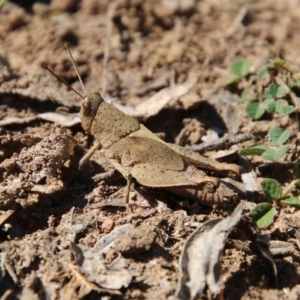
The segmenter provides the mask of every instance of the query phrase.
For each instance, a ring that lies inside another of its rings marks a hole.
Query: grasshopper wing
[[[152,164],[146,163],[136,164],[131,170],[131,175],[142,185],[150,187],[187,187],[196,188],[200,186],[204,183],[210,183],[215,186],[217,183],[215,179],[210,177],[202,176],[195,181],[188,177],[186,171],[181,171],[183,172],[168,169],[163,165]]]

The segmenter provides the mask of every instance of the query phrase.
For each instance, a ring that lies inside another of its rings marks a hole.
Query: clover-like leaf
[[[259,102],[250,102],[252,103],[248,103],[245,109],[248,116],[252,118],[253,119],[259,119],[265,112],[265,110]]]
[[[260,184],[263,192],[266,197],[271,200],[275,200],[279,198],[282,192],[281,186],[279,182],[273,179],[264,179]]]
[[[278,99],[276,102],[276,110],[275,108],[276,112],[283,114],[282,113],[283,109],[286,105],[287,107],[287,101],[283,99]]]
[[[276,209],[269,203],[260,203],[250,212],[250,216],[256,223],[258,227],[262,229],[265,228],[266,228],[272,224],[277,213]]]
[[[260,70],[256,76],[258,80],[259,79],[260,80],[266,78],[269,74],[269,73],[268,69],[264,69]]]
[[[230,75],[224,78],[223,83],[224,86],[230,85],[236,83],[240,81],[241,77],[237,75],[233,74],[231,75]]]
[[[245,148],[239,151],[239,154],[244,156],[251,155],[260,155],[266,151],[266,150],[270,150],[268,149],[270,148],[264,145],[257,145],[257,146],[249,148]]]
[[[277,58],[271,59],[269,64],[267,65],[268,69],[276,69],[283,68],[287,67],[288,63],[284,60],[278,57]]]
[[[257,98],[257,97],[253,90],[251,88],[247,88],[244,90],[243,91],[241,95],[241,100],[245,102],[250,102],[258,99]]]
[[[251,62],[248,60],[243,60],[237,59],[233,61],[231,65],[231,69],[233,73],[234,74],[240,77],[245,77],[249,72],[251,66]]]
[[[296,109],[294,106],[290,105],[285,105],[287,106],[283,106],[281,109],[281,112],[279,112],[283,115],[287,115],[295,111]]]
[[[290,130],[284,130],[283,128],[279,127],[274,127],[269,130],[268,135],[270,139],[270,144],[274,146],[283,144],[289,139],[290,135]]]
[[[286,205],[295,207],[300,208],[300,199],[295,197],[291,197],[287,198],[283,200],[281,200],[281,203]]]
[[[272,96],[274,98],[281,98],[285,96],[286,92],[284,88],[284,87],[276,85],[277,84],[270,84],[267,89],[267,94]]]
[[[276,102],[274,98],[266,98],[262,103],[265,108],[265,109],[268,113],[272,113],[275,112],[276,108]]]
[[[289,149],[288,145],[284,145],[276,149],[269,149],[262,153],[261,157],[268,160],[273,161],[277,160],[278,159],[284,155],[288,150]]]

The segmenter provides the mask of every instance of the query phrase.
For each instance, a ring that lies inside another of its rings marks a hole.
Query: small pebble
[[[104,220],[104,221],[101,226],[102,231],[107,234],[111,232],[114,227],[114,225],[115,225],[113,220],[111,219],[108,219]]]

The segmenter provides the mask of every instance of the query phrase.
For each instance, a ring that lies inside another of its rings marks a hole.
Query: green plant
[[[249,74],[251,63],[247,60],[234,60],[231,65],[232,74],[224,79],[224,86],[233,85],[239,83],[238,88],[245,87],[237,90],[240,95],[241,101],[245,102],[245,110],[248,116],[255,120],[260,119],[265,113],[272,114],[277,114],[280,116],[285,116],[297,111],[300,106],[300,100],[294,91],[300,90],[300,74],[295,74],[290,70],[287,62],[280,58],[274,58],[265,66],[255,74]],[[280,183],[274,179],[264,179],[261,183],[262,191],[268,201],[257,205],[251,212],[250,215],[254,220],[259,228],[265,228],[272,224],[277,213],[278,207],[285,205],[292,206],[300,208],[300,199],[289,194],[291,187],[296,187],[300,189],[300,181],[294,180],[290,185],[287,191],[283,193]],[[258,145],[240,150],[240,154],[245,156],[252,155],[258,155],[267,160],[272,161],[276,161],[289,151],[289,146],[285,144],[289,139],[291,132],[280,127],[274,127],[269,129],[268,134],[268,145]],[[295,170],[295,178],[300,178],[300,159],[298,159]],[[239,82],[243,79],[242,83]]]
[[[248,116],[256,120],[261,118],[266,113],[277,113],[281,115],[288,115],[297,110],[300,103],[300,101],[290,88],[296,87],[300,88],[300,74],[295,74],[289,70],[287,62],[279,58],[275,58],[270,60],[269,64],[258,71],[257,74],[248,77],[251,64],[249,60],[234,60],[231,65],[232,75],[225,77],[223,84],[225,86],[231,85],[239,82],[242,78],[247,77],[249,86],[243,89],[240,96],[242,101],[247,103],[245,109]]]
[[[256,223],[259,228],[265,228],[269,226],[273,223],[274,219],[277,214],[277,210],[275,206],[281,206],[285,205],[300,208],[300,199],[296,197],[290,196],[290,190],[300,182],[296,181],[293,181],[288,188],[287,191],[283,192],[281,186],[279,182],[273,179],[265,179],[260,183],[263,193],[270,202],[266,202],[258,204],[249,214]]]
[[[257,101],[257,99],[250,100],[251,102],[247,104],[245,109],[248,116],[254,119],[260,119],[265,112],[272,113],[278,113],[282,115],[286,115],[291,113],[295,111],[295,107],[289,104],[284,98],[287,94],[287,92],[284,87],[273,83],[271,83],[265,90],[264,96],[262,101]]]
[[[240,150],[240,154],[244,156],[253,155],[258,155],[265,159],[272,161],[274,161],[278,159],[284,155],[288,150],[289,149],[288,145],[282,145],[289,139],[290,135],[290,131],[288,130],[284,130],[283,128],[279,127],[275,127],[270,129],[268,133],[269,141],[270,145],[274,148],[271,148],[265,145],[258,145],[253,147],[247,148]]]
[[[227,86],[238,82],[244,77],[248,75],[251,66],[251,62],[249,60],[245,60],[237,59],[232,62],[231,67],[232,74],[226,77],[223,82],[223,85]]]

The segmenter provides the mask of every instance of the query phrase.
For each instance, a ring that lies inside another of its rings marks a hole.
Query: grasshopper
[[[214,194],[219,185],[219,179],[214,177],[207,176],[204,170],[224,176],[238,176],[241,172],[240,166],[233,164],[220,163],[215,160],[209,159],[197,153],[180,146],[163,141],[158,135],[150,131],[143,125],[139,123],[137,119],[125,114],[115,107],[104,101],[99,92],[87,92],[84,85],[70,50],[66,45],[73,65],[85,94],[81,94],[70,86],[67,82],[58,76],[45,65],[46,69],[80,96],[82,100],[80,112],[80,117],[83,128],[87,134],[92,134],[96,140],[94,145],[83,157],[79,163],[79,169],[91,157],[96,150],[102,147],[106,156],[112,164],[122,175],[127,180],[127,184],[125,192],[125,200],[128,208],[130,188],[134,178],[140,185],[153,188],[164,188],[176,194],[187,194],[193,197],[206,193]]]

